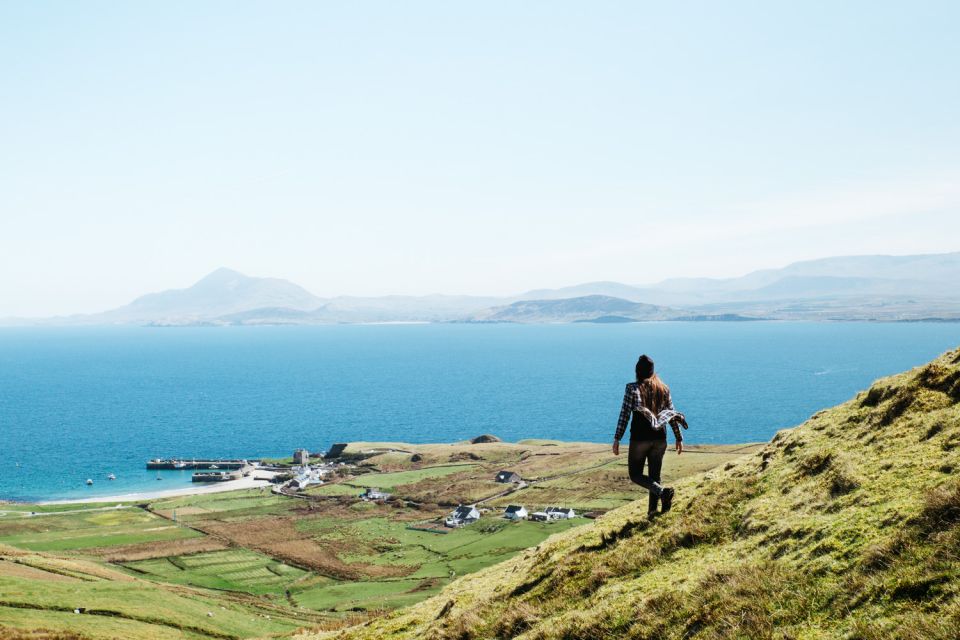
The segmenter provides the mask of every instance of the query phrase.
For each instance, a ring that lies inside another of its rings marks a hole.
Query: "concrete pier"
[[[220,470],[239,470],[258,461],[238,460],[201,460],[193,459],[189,460],[183,459],[153,459],[146,463],[147,470],[196,470],[200,469],[205,470],[209,469]]]

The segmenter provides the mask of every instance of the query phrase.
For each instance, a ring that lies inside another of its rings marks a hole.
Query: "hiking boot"
[[[672,502],[675,494],[675,490],[670,487],[663,489],[660,497],[662,506],[661,510],[664,514],[670,511],[672,506]]]
[[[653,511],[649,511],[647,515],[647,519],[651,522],[655,520],[660,514],[658,511],[654,510]]]

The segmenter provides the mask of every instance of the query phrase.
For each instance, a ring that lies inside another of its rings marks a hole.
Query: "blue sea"
[[[175,488],[190,483],[190,472],[164,471],[162,484],[143,465],[149,457],[239,457],[288,456],[299,446],[318,452],[335,442],[355,440],[426,442],[453,442],[489,432],[507,440],[539,438],[608,442],[612,437],[624,388],[639,353],[650,353],[691,426],[686,439],[692,443],[736,443],[768,440],[778,429],[796,425],[820,409],[844,401],[877,378],[921,364],[960,344],[960,324],[798,323],[650,323],[611,325],[349,325],[313,327],[0,329],[0,499],[51,500]]]

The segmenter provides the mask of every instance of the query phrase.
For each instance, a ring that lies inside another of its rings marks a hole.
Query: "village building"
[[[446,527],[459,527],[471,524],[480,519],[480,514],[475,505],[461,505],[456,508],[446,519],[444,523]]]
[[[575,509],[555,506],[549,506],[545,511],[550,518],[555,520],[566,519],[571,519],[576,517]]]
[[[361,498],[365,500],[386,500],[391,497],[391,493],[386,493],[375,487],[369,487],[362,495],[361,493]]]
[[[529,515],[529,519],[534,521],[541,522],[546,522],[551,520],[550,516],[544,512],[535,512]]]
[[[505,518],[513,520],[522,520],[527,518],[528,514],[527,510],[523,506],[517,505],[509,505],[506,509],[504,515]]]
[[[296,465],[305,465],[309,464],[309,460],[310,456],[309,451],[303,448],[295,450],[293,457],[293,463]]]
[[[499,483],[520,483],[522,480],[521,476],[515,472],[507,470],[502,470],[496,475],[495,481]]]
[[[324,469],[310,467],[306,466],[293,467],[294,476],[287,484],[288,487],[297,491],[301,491],[312,485],[316,485],[323,484],[323,478],[326,473]]]

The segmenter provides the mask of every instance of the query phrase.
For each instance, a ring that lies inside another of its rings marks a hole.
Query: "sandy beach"
[[[133,502],[147,501],[179,496],[215,493],[238,490],[272,486],[268,480],[249,477],[239,479],[226,482],[213,484],[195,483],[191,486],[166,490],[140,492],[117,495],[61,500],[45,501],[37,503],[42,505]],[[262,478],[270,472],[258,472],[258,477]]]

